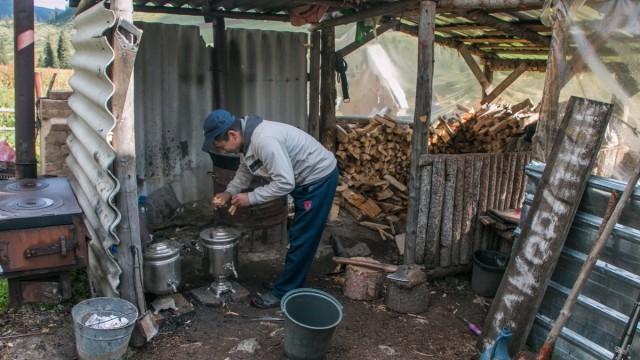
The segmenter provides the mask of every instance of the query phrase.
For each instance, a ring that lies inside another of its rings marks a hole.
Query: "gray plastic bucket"
[[[304,360],[323,359],[330,343],[335,329],[342,319],[342,306],[334,297],[320,290],[307,288],[301,288],[287,292],[281,300],[281,308],[285,315],[284,336],[284,347],[287,357],[292,360]]]
[[[508,255],[494,250],[483,250],[474,252],[473,257],[473,265],[471,286],[474,291],[482,296],[491,297],[495,296],[507,266],[508,260]]]
[[[99,297],[82,301],[73,307],[72,312],[76,345],[79,359],[84,360],[110,360],[121,359],[125,354],[138,314],[137,308],[131,303],[121,298],[105,297]],[[87,321],[93,314],[104,317],[112,315],[119,317],[126,318],[128,322],[126,326],[110,329],[97,329],[86,325]]]

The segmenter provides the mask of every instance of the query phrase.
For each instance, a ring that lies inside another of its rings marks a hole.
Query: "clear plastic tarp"
[[[638,163],[640,144],[638,131],[640,86],[640,2],[628,0],[592,1],[569,1],[549,0],[543,10],[541,20],[550,27],[557,17],[566,21],[566,43],[564,59],[560,62],[564,68],[564,77],[550,79],[561,87],[553,119],[547,119],[546,128],[537,135],[538,148],[533,151],[538,160],[544,161],[553,142],[553,137],[564,114],[564,106],[572,95],[614,104],[614,112],[593,174],[624,180],[628,179],[628,174]],[[340,84],[337,84],[338,100],[336,107],[338,116],[366,117],[387,107],[392,116],[413,121],[417,68],[417,38],[393,31],[388,31],[346,57],[350,102],[342,102]],[[435,55],[433,89],[432,120],[455,110],[458,104],[478,109],[482,89],[460,55],[455,50],[435,45]],[[514,104],[529,98],[535,106],[541,101],[545,82],[545,73],[525,72],[498,99]],[[337,27],[336,34],[336,49],[340,49],[355,40],[356,25]],[[499,84],[511,72],[494,72],[493,85]]]
[[[559,21],[564,22],[563,26],[566,30],[566,45],[554,52],[559,64],[559,76],[554,76],[552,84],[561,87],[558,103],[557,116],[546,120],[546,124],[539,125],[538,140],[534,140],[534,156],[543,161],[550,150],[550,144],[564,113],[566,101],[573,95],[613,104],[614,110],[594,170],[594,174],[627,181],[629,172],[638,166],[640,143],[638,128],[640,119],[639,102],[640,58],[638,54],[640,47],[640,2],[627,0],[589,1],[547,1],[540,20],[547,25],[552,26]],[[543,145],[535,146],[536,141]]]

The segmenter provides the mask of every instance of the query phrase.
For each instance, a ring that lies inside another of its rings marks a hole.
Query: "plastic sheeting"
[[[553,142],[552,138],[564,114],[564,106],[569,97],[573,95],[615,104],[615,109],[593,174],[623,180],[628,179],[628,174],[638,163],[640,110],[640,58],[637,54],[640,49],[640,2],[627,0],[609,1],[590,1],[578,0],[563,2],[557,1],[547,1],[540,20],[550,26],[556,21],[567,21],[567,39],[566,56],[559,61],[561,75],[551,80],[558,81],[561,88],[558,104],[557,117],[547,119],[548,131],[539,131],[537,135],[540,142],[547,144],[546,154],[538,148],[534,155],[537,159],[544,160]],[[554,56],[563,56],[557,52]]]
[[[630,0],[590,1],[581,0],[567,1],[565,6],[558,0],[548,0],[540,20],[549,26],[559,17],[568,20],[566,57],[559,59],[565,71],[563,77],[556,77],[551,80],[563,84],[553,118],[549,120],[549,131],[538,134],[537,141],[542,142],[548,154],[553,143],[553,137],[564,113],[564,107],[571,95],[615,104],[615,110],[593,173],[602,176],[626,181],[629,171],[638,164],[640,108],[639,95],[640,59],[640,2]],[[368,116],[385,108],[390,109],[390,114],[412,122],[413,118],[417,69],[417,38],[390,30],[346,57],[351,102],[343,104],[339,83],[338,90],[337,116]],[[435,45],[432,120],[454,110],[457,104],[478,108],[482,89],[457,51]],[[545,77],[545,73],[525,72],[499,98],[509,103],[518,103],[528,98],[536,105],[542,100]],[[337,28],[336,49],[340,49],[355,40],[356,27],[352,25]],[[510,72],[494,72],[493,84],[499,84]],[[544,162],[546,156],[538,151],[535,158]]]
[[[417,73],[417,38],[409,35],[393,31],[388,31],[344,58],[348,64],[347,73],[351,102],[342,103],[340,84],[337,84],[338,102],[336,106],[336,115],[353,116],[368,116],[384,108],[389,109],[391,115],[412,121],[416,95],[415,93]],[[436,45],[433,90],[432,119],[453,111],[457,104],[477,107],[482,90],[464,61],[455,50]],[[339,28],[343,34],[336,38],[336,49],[340,49],[354,41],[357,28],[353,25]]]

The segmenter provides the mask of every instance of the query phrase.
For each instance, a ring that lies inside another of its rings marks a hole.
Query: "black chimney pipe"
[[[37,177],[37,162],[35,152],[35,106],[34,83],[35,56],[34,31],[34,1],[14,0],[14,47],[15,101],[15,107],[16,129],[15,133],[16,155],[16,175],[18,179]]]

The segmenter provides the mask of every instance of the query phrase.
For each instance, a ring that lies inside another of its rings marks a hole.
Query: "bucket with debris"
[[[73,307],[72,312],[76,345],[79,359],[86,360],[110,360],[121,359],[125,354],[138,314],[137,308],[131,303],[123,299],[108,297],[99,297],[82,301]]]

